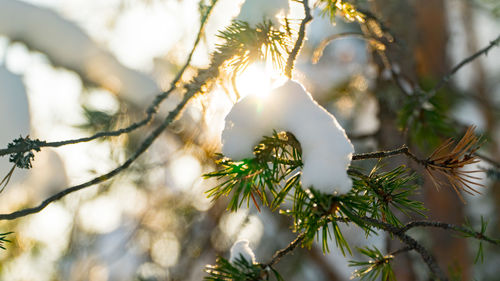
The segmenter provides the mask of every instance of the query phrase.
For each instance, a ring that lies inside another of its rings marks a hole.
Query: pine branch
[[[286,65],[285,72],[285,76],[291,79],[292,77],[292,73],[297,56],[300,51],[301,47],[302,47],[305,36],[305,30],[307,23],[313,19],[309,5],[309,0],[301,0],[304,8],[305,16],[300,25],[299,30],[297,41],[295,43],[294,47],[290,53]]]
[[[424,167],[435,187],[438,189],[441,182],[438,180],[437,175],[441,175],[445,177],[460,199],[464,203],[466,202],[460,192],[460,190],[471,195],[475,193],[480,194],[480,192],[473,187],[483,187],[485,186],[476,181],[482,178],[470,175],[473,173],[485,172],[481,170],[467,171],[462,170],[465,166],[479,162],[475,153],[480,148],[479,140],[474,133],[474,126],[470,126],[462,138],[454,144],[453,140],[449,139],[439,146],[427,159],[423,160],[418,158],[409,151],[408,147],[404,146],[395,150],[369,153],[358,155],[353,155],[352,160],[357,160],[373,158],[380,158],[389,157],[400,154],[403,154]]]
[[[365,222],[385,231],[397,236],[400,241],[407,245],[411,250],[415,250],[422,258],[427,265],[430,271],[436,279],[442,281],[446,281],[449,279],[447,277],[438,265],[435,259],[432,254],[413,238],[400,231],[401,229],[390,224],[379,221],[372,218],[364,217],[360,218]]]
[[[441,222],[425,221],[414,221],[409,223],[402,227],[397,227],[391,224],[380,221],[373,218],[366,217],[362,217],[361,220],[373,226],[395,235],[402,242],[407,245],[407,246],[393,253],[393,255],[412,250],[414,250],[419,253],[422,258],[436,278],[441,281],[448,280],[436,262],[435,258],[419,243],[415,239],[405,233],[409,230],[416,227],[431,227],[440,228],[446,230],[453,230],[480,241],[484,241],[500,246],[500,240],[491,238],[484,235],[486,228],[484,224],[481,228],[481,232],[474,231],[465,227]],[[349,218],[334,218],[334,220],[343,221],[351,221]]]
[[[354,267],[361,267],[353,272],[351,279],[357,277],[361,280],[366,280],[366,279],[374,281],[376,280],[391,281],[396,281],[395,277],[394,272],[390,263],[394,259],[395,255],[406,252],[412,250],[411,247],[405,247],[397,250],[385,255],[376,247],[373,246],[372,248],[368,247],[362,248],[358,248],[358,250],[361,254],[366,256],[371,259],[368,261],[357,261],[353,260],[349,261],[349,266]],[[381,279],[378,278],[380,275]]]
[[[412,153],[410,152],[409,148],[405,145],[401,146],[403,147],[393,150],[385,151],[379,151],[375,152],[358,154],[354,154],[352,158],[353,161],[360,160],[370,159],[385,158],[403,154],[407,156],[414,161],[420,164],[425,165],[426,165],[426,161],[418,158]]]
[[[367,232],[371,232],[373,227],[381,229],[395,236],[405,244],[405,248],[395,251],[394,254],[399,254],[407,251],[414,250],[420,255],[429,268],[432,275],[439,280],[447,280],[446,276],[437,264],[433,256],[416,240],[405,233],[409,228],[415,227],[418,223],[406,225],[399,224],[397,219],[388,218],[386,212],[376,216],[373,210],[383,209],[399,202],[401,211],[417,211],[422,209],[407,199],[411,194],[412,186],[405,184],[412,180],[410,176],[401,176],[404,170],[398,169],[384,173],[377,173],[375,168],[368,176],[352,168],[348,172],[353,178],[355,185],[352,193],[340,196],[319,194],[313,189],[304,191],[298,186],[295,190],[293,209],[281,212],[294,217],[295,230],[301,232],[297,239],[275,254],[268,266],[275,264],[284,256],[290,253],[301,243],[305,245],[312,242],[318,233],[323,233],[323,250],[328,252],[328,238],[333,236],[341,251],[349,250],[349,246],[337,224],[353,222]],[[453,169],[472,160],[469,155],[475,150],[476,139],[473,133],[473,128],[469,128],[466,134],[453,146],[451,140],[438,148],[431,156],[424,160],[418,158],[405,146],[394,150],[352,155],[354,160],[391,157],[397,155],[404,155],[426,167],[432,165]],[[301,166],[302,162],[299,153],[290,159],[284,158],[274,151],[274,147],[291,146],[297,150],[301,146],[293,138],[287,137],[280,138],[280,134],[276,134],[271,138],[265,138],[266,145],[257,146],[255,155],[256,159],[260,159],[262,165],[249,171],[250,175],[261,174],[263,169],[275,170],[268,163],[284,165],[295,165],[292,171]],[[461,232],[464,236],[486,241],[496,244],[500,243],[484,235],[486,227],[484,223],[480,233],[466,227],[460,227],[439,223],[420,223],[423,225],[452,229]],[[277,187],[272,192],[287,194],[290,189]],[[225,176],[228,172],[222,171],[211,175],[220,177]],[[387,267],[383,267],[380,272],[389,273]],[[223,191],[224,195],[235,189],[231,188]],[[240,204],[237,197],[232,198],[236,205]],[[233,181],[229,180],[233,185],[238,185],[238,180]],[[260,190],[263,195],[267,190]],[[365,186],[371,187],[368,191]],[[249,178],[243,174],[244,179]],[[452,160],[446,161],[451,156]],[[247,187],[252,187],[251,183]]]
[[[494,239],[484,235],[484,233],[480,232],[473,231],[465,227],[447,223],[442,222],[428,221],[412,221],[400,229],[401,232],[404,233],[413,228],[418,227],[429,227],[440,228],[446,230],[451,230],[469,235],[471,237],[480,240],[488,242],[494,245],[500,246],[500,239]]]
[[[207,9],[201,20],[200,27],[198,31],[196,39],[185,63],[172,81],[168,90],[157,95],[146,111],[146,115],[142,120],[135,122],[124,128],[111,131],[106,131],[100,132],[88,137],[53,142],[39,141],[28,143],[30,142],[22,142],[8,148],[0,149],[0,157],[2,156],[26,152],[33,150],[33,145],[39,149],[43,147],[58,147],[92,141],[100,138],[109,137],[115,137],[132,132],[150,123],[155,115],[157,114],[159,105],[178,87],[178,83],[183,75],[185,71],[190,64],[194,53],[203,35],[207,21],[215,5],[218,0],[214,0],[212,4]]]

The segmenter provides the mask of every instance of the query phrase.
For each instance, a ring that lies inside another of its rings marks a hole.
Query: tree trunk
[[[375,4],[381,18],[394,35],[398,45],[388,48],[386,54],[391,62],[397,63],[403,74],[415,83],[425,80],[436,82],[448,71],[446,51],[448,33],[445,6],[443,0],[424,0],[406,1],[376,0]],[[470,280],[470,262],[466,244],[462,238],[453,237],[448,231],[431,231],[432,243],[423,243],[432,245],[432,251],[443,271],[459,267],[462,280]],[[430,219],[462,225],[464,218],[463,205],[450,186],[443,186],[439,192],[434,187],[430,180],[425,177],[425,183],[422,187],[426,206],[429,210]],[[378,137],[379,144],[384,150],[396,147],[405,141],[397,131],[386,131],[390,128],[395,128],[394,123],[395,113],[399,108],[389,108],[390,100],[388,102],[380,101],[380,112],[379,116],[383,130]],[[407,260],[402,260],[395,264],[395,271],[397,280],[415,280],[415,276],[409,269]],[[426,175],[422,168],[413,166],[413,168],[420,169],[419,174]],[[418,151],[416,147],[411,147],[413,151]]]

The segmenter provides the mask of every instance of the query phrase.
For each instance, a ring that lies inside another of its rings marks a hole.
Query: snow
[[[253,27],[267,20],[271,20],[274,26],[278,26],[279,24],[278,16],[288,14],[289,10],[289,5],[288,0],[246,0],[242,5],[240,13],[235,19],[246,22]]]
[[[40,51],[47,55],[51,61],[55,64],[77,72],[89,81],[120,95],[136,105],[143,106],[148,104],[153,95],[161,91],[154,80],[147,75],[123,66],[112,54],[99,46],[77,25],[65,19],[50,9],[38,7],[24,2],[12,0],[0,0],[0,33],[11,39],[20,41],[32,48]]]
[[[244,259],[252,263],[256,263],[255,256],[255,255],[252,250],[249,246],[249,241],[247,240],[240,240],[236,242],[235,242],[231,248],[230,253],[230,257],[229,262],[234,264],[235,261],[243,256]]]
[[[260,98],[256,95],[249,95],[235,104],[225,119],[225,127],[222,133],[222,151],[224,155],[235,160],[241,160],[247,158],[253,158],[253,149],[261,141],[264,136],[272,136],[273,130],[280,131],[286,131],[292,133],[301,144],[302,149],[303,167],[301,180],[303,187],[308,188],[312,187],[317,190],[327,194],[346,194],[352,187],[352,181],[348,176],[346,171],[350,163],[354,149],[344,130],[339,124],[334,116],[328,112],[313,100],[312,96],[299,83],[289,79],[285,84],[275,89],[265,98]]]

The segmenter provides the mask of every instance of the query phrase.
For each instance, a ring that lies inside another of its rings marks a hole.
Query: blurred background
[[[225,115],[237,99],[226,81],[221,81],[212,91],[192,101],[180,119],[173,124],[133,166],[112,180],[70,195],[34,215],[0,223],[0,232],[14,231],[4,251],[0,251],[0,280],[88,280],[92,281],[133,280],[202,280],[206,264],[214,264],[217,256],[228,257],[228,249],[237,239],[248,239],[260,262],[268,262],[275,251],[286,246],[297,235],[291,232],[291,221],[264,208],[260,213],[253,206],[230,214],[223,199],[212,203],[203,192],[216,185],[215,181],[202,179],[202,174],[215,170],[214,157],[220,150],[220,135]],[[415,85],[428,90],[459,61],[485,46],[500,34],[500,4],[494,0],[367,0],[349,2],[379,18],[386,47],[379,47],[356,36],[341,36],[328,44],[318,62],[312,63],[313,53],[325,38],[335,34],[362,33],[359,24],[338,19],[333,24],[314,10],[314,21],[309,24],[306,43],[298,60],[294,78],[302,83],[321,105],[333,113],[352,138],[357,152],[396,148],[406,143],[423,158],[448,137],[461,135],[468,125],[475,125],[486,141],[480,153],[498,162],[500,158],[500,48],[495,49],[461,69],[446,87],[422,108],[413,124],[402,122],[401,112],[408,104]],[[51,141],[87,136],[96,132],[123,127],[141,118],[155,94],[167,88],[191,50],[200,22],[198,0],[0,0],[0,149],[21,135]],[[42,149],[29,171],[16,170],[10,183],[0,196],[0,213],[6,213],[36,205],[47,197],[69,186],[81,183],[116,167],[130,155],[148,132],[180,100],[181,92],[175,92],[163,103],[154,124],[128,135],[51,149]],[[489,221],[489,235],[500,238],[499,208],[500,204],[499,166],[483,161],[477,167],[490,170],[484,175],[482,195],[473,197],[463,194],[468,204],[462,204],[450,187],[437,191],[418,167],[399,159],[387,165],[407,164],[418,171],[423,188],[418,196],[430,210],[427,214],[430,219],[463,225],[466,217],[476,227],[482,216]],[[500,250],[485,245],[485,263],[473,264],[479,243],[439,230],[410,232],[434,253],[442,268],[463,280],[499,280]],[[277,268],[287,280],[348,280],[353,269],[347,266],[348,261],[358,257],[343,257],[335,247],[325,256],[315,244],[311,250],[299,249],[282,260]],[[218,41],[216,34],[238,14],[242,0],[219,0],[208,23],[206,31],[183,80],[188,81],[197,68],[207,66]],[[255,64],[235,80],[239,91],[243,95],[267,91],[276,73],[266,72],[266,66]],[[399,255],[394,267],[399,280],[427,280],[427,270],[417,255]],[[400,246],[384,234],[367,237],[356,228],[346,226],[343,230],[354,248],[374,245],[388,252]],[[303,13],[299,3],[291,2],[290,19],[302,19]],[[13,167],[4,156],[0,161],[1,178]],[[364,168],[371,169],[376,162],[367,162]]]

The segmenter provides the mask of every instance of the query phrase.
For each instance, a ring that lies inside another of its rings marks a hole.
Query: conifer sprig
[[[485,236],[486,224],[482,223],[481,232],[476,232],[466,227],[462,227],[436,222],[416,221],[403,226],[395,210],[407,215],[414,213],[422,215],[425,209],[422,203],[411,198],[419,188],[414,184],[416,176],[403,166],[387,171],[383,171],[383,165],[376,165],[368,175],[357,169],[352,167],[347,171],[353,182],[353,187],[349,193],[341,195],[335,194],[324,194],[313,189],[303,189],[300,182],[300,170],[302,164],[300,143],[289,133],[274,133],[272,137],[266,137],[254,150],[254,158],[236,162],[226,158],[221,161],[221,169],[205,176],[226,179],[219,185],[208,192],[216,199],[224,195],[232,195],[228,209],[236,210],[245,201],[253,200],[252,193],[258,195],[263,205],[271,206],[275,209],[282,206],[284,202],[290,200],[293,205],[286,210],[281,209],[279,213],[293,217],[293,230],[301,234],[294,246],[299,243],[308,247],[315,239],[320,241],[324,252],[329,252],[329,244],[333,240],[344,255],[352,251],[341,230],[340,223],[353,223],[370,235],[373,228],[378,228],[394,235],[407,245],[406,251],[416,250],[429,267],[431,273],[446,279],[428,251],[413,238],[405,234],[410,228],[418,226],[436,227],[455,230],[466,236],[498,245],[500,242]],[[475,138],[470,131],[452,149],[450,144],[446,144],[427,159],[421,160],[411,153],[406,146],[396,150],[353,155],[353,160],[390,157],[395,155],[404,154],[421,165],[427,165],[429,161],[444,161],[448,169],[468,165],[476,143]],[[378,276],[391,280],[390,255],[383,256],[379,251],[370,248],[365,253],[375,257],[372,262],[354,264],[365,267],[356,272],[362,278],[372,280]],[[476,260],[481,260],[484,251],[480,243]],[[458,162],[442,160],[458,157]],[[441,154],[448,149],[448,153]]]
[[[342,195],[330,194],[323,194],[313,189],[304,190],[301,185],[299,170],[302,166],[301,151],[300,145],[291,133],[274,133],[272,137],[264,137],[263,141],[254,148],[254,158],[236,162],[226,158],[219,160],[220,169],[204,176],[220,179],[221,183],[206,193],[215,200],[223,196],[231,196],[227,208],[234,211],[241,207],[245,201],[248,206],[252,201],[260,211],[259,204],[275,210],[281,206],[286,199],[293,203],[291,209],[281,210],[281,213],[290,216],[294,219],[293,230],[304,234],[303,244],[309,246],[317,238],[321,238],[322,247],[325,252],[329,252],[329,241],[333,239],[344,254],[352,252],[338,224],[347,221],[357,224],[369,234],[372,230],[359,218],[369,215],[374,218],[397,225],[402,224],[392,210],[396,209],[407,215],[414,213],[422,214],[425,209],[421,203],[410,198],[418,187],[410,183],[416,178],[413,174],[408,173],[406,168],[400,167],[388,172],[381,172],[380,167],[373,169],[369,176],[350,168],[349,173],[353,180],[353,189],[347,194]],[[260,198],[260,204],[255,199]]]
[[[293,199],[293,209],[289,210],[281,211],[282,214],[292,216],[294,220],[294,231],[299,232],[304,234],[303,244],[310,247],[315,239],[321,238],[321,243],[323,252],[330,252],[329,242],[334,238],[336,244],[343,254],[352,253],[349,245],[341,231],[339,223],[353,222],[369,233],[372,229],[359,218],[367,212],[368,201],[368,197],[362,194],[357,194],[351,193],[344,195],[337,196],[324,194],[313,189],[304,190],[296,187]]]
[[[468,220],[467,219],[465,223],[463,226],[467,232],[464,232],[466,231],[461,232],[462,236],[466,238],[477,238],[479,242],[478,247],[478,249],[474,260],[474,264],[479,262],[483,263],[484,262],[484,258],[483,239],[488,236],[486,236],[486,232],[488,224],[488,223],[489,222],[484,220],[483,216],[481,216],[481,222],[480,231],[476,232]],[[500,240],[496,242],[500,243]]]
[[[223,158],[216,163],[220,165],[220,170],[205,175],[205,178],[211,178],[224,179],[219,185],[207,191],[208,196],[216,200],[222,196],[232,195],[228,205],[228,209],[235,211],[246,201],[248,206],[251,200],[259,210],[260,208],[256,198],[260,199],[262,205],[267,206],[274,210],[281,205],[290,191],[299,186],[299,180],[300,176],[297,170],[302,164],[300,150],[290,144],[295,142],[285,134],[275,132],[272,137],[265,137],[261,143],[255,147],[254,152],[255,157],[251,159],[245,159],[241,161],[234,161],[227,158]]]
[[[357,10],[355,6],[345,1],[339,0],[320,0],[316,3],[321,9],[321,15],[328,16],[331,22],[335,22],[336,15],[339,15],[347,21],[351,22],[356,21],[364,23],[366,17],[364,14]]]
[[[11,241],[7,239],[7,236],[13,233],[14,232],[8,232],[4,233],[0,233],[0,248],[4,250],[5,250],[4,243],[9,242],[7,243],[11,242]]]
[[[261,23],[253,27],[246,22],[234,20],[231,25],[227,27],[217,35],[224,42],[217,46],[217,53],[230,53],[235,55],[225,63],[226,71],[235,74],[242,72],[250,63],[257,61],[270,61],[274,64],[275,68],[283,70],[285,61],[285,56],[287,52],[291,41],[290,34],[276,28],[270,20]]]
[[[372,281],[379,280],[379,275],[383,281],[396,281],[395,276],[390,263],[394,258],[395,254],[391,254],[383,255],[380,250],[375,247],[371,248],[367,247],[365,248],[358,248],[358,250],[362,255],[366,256],[371,259],[368,261],[355,261],[353,260],[349,261],[349,266],[354,267],[362,267],[354,271],[351,278],[360,278],[360,280],[368,280]],[[399,252],[408,251],[410,248],[404,248]]]
[[[416,194],[419,187],[413,183],[417,178],[415,174],[410,172],[404,165],[387,172],[380,171],[383,165],[376,165],[368,175],[366,175],[354,169],[350,169],[350,173],[355,179],[354,189],[358,189],[360,193],[366,192],[369,197],[370,213],[371,217],[396,225],[403,225],[394,212],[394,209],[410,217],[412,213],[424,216],[425,207],[422,202],[410,198]]]
[[[204,281],[226,281],[230,280],[253,281],[260,281],[271,280],[282,281],[284,280],[277,271],[270,267],[259,264],[254,264],[242,257],[236,259],[234,264],[221,257],[218,258],[215,266],[208,265],[205,270],[209,275],[204,277]]]

